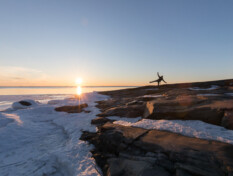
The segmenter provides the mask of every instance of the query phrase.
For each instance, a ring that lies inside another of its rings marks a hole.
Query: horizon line
[[[17,88],[15,87],[20,88],[26,88],[31,87],[29,88],[37,87],[46,88],[44,87],[49,87],[53,88],[58,87],[64,87],[62,88],[68,87],[66,88],[71,87],[69,88],[74,87],[79,87],[77,86],[0,86],[0,88]],[[140,87],[138,86],[80,86],[83,87]]]

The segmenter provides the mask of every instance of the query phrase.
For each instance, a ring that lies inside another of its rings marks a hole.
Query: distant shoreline
[[[0,86],[0,89],[9,88],[74,88],[78,86]],[[97,87],[95,88],[102,87],[141,87],[139,86],[81,86],[84,88],[93,88]]]

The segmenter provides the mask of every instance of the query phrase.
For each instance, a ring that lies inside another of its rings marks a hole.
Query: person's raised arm
[[[162,77],[159,75],[159,72],[157,72],[158,77]]]

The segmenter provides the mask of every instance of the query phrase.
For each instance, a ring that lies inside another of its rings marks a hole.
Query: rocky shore
[[[228,176],[233,175],[233,145],[228,143],[185,136],[167,131],[162,131],[154,129],[148,129],[117,124],[108,117],[115,116],[133,118],[142,117],[142,119],[162,120],[199,120],[206,123],[224,127],[231,130],[233,129],[233,80],[223,80],[219,81],[201,82],[196,83],[174,84],[163,85],[158,88],[155,86],[147,86],[136,88],[122,90],[103,92],[99,93],[112,97],[105,101],[99,101],[97,106],[101,111],[97,118],[91,121],[98,127],[98,133],[83,132],[81,139],[87,141],[95,146],[92,152],[94,158],[101,169],[104,175],[113,176],[138,176],[136,175],[149,176],[153,175],[168,176],[172,175],[179,176],[188,176],[192,175],[205,176]]]

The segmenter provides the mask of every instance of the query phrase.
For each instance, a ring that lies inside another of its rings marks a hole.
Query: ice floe
[[[41,103],[46,104],[51,100],[64,100],[65,98],[69,98],[73,97],[73,95],[59,94],[48,94],[50,95],[42,94],[36,94],[34,95],[0,95],[0,111],[4,110],[8,108],[11,108],[12,104],[12,103],[17,102],[23,100],[30,99]]]

